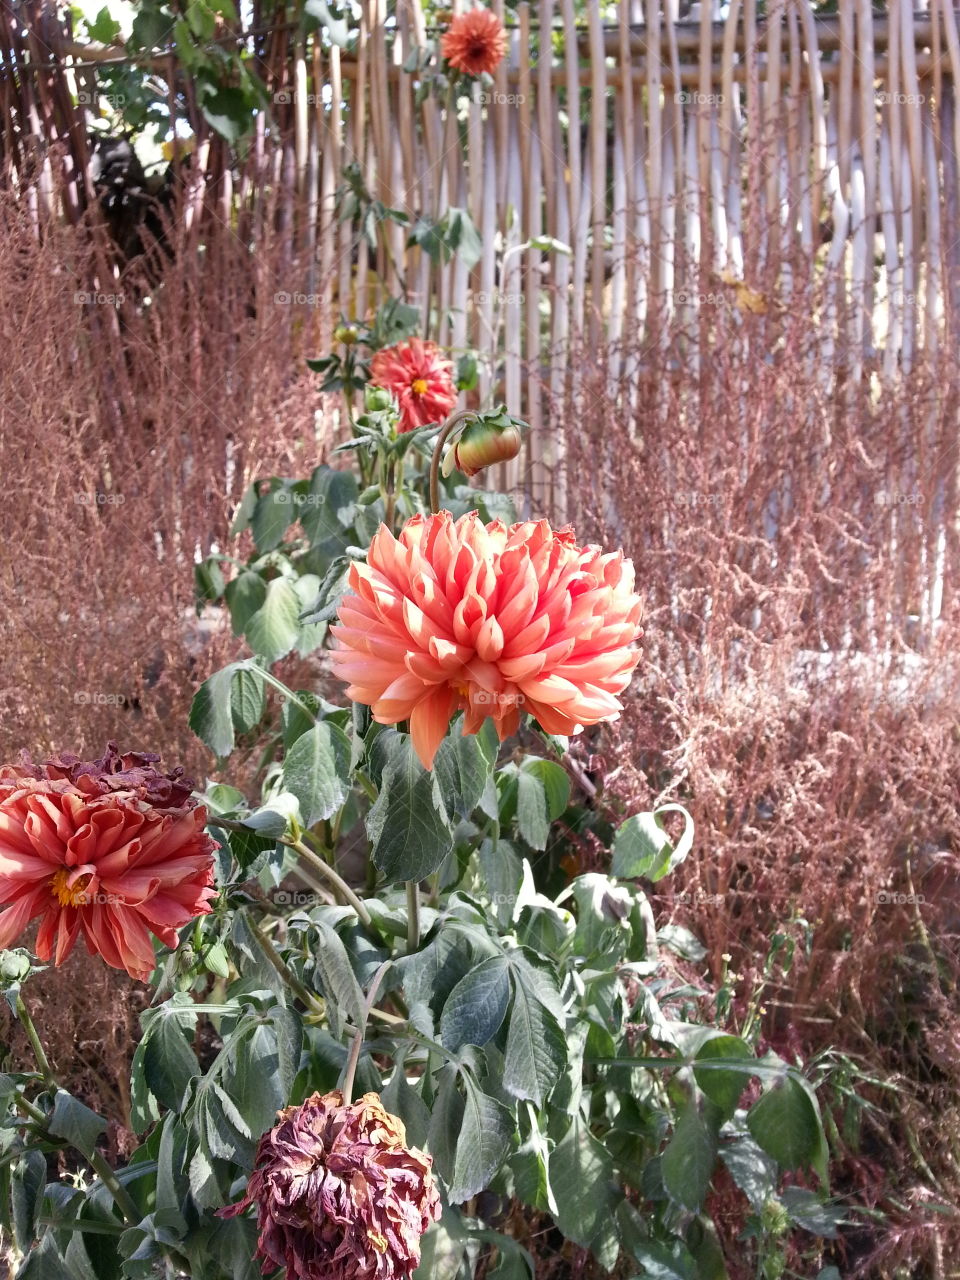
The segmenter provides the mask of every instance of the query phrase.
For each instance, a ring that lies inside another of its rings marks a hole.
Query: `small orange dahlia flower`
[[[456,16],[441,41],[442,57],[456,70],[470,76],[493,73],[505,55],[507,48],[507,39],[504,27],[499,18],[490,10],[477,7]]]
[[[445,419],[456,404],[457,394],[452,375],[452,362],[443,358],[435,343],[416,338],[377,351],[371,360],[371,383],[390,392],[397,398],[400,410],[399,430],[403,433]]]
[[[403,1121],[385,1110],[378,1095],[372,1092],[347,1105],[340,1091],[321,1095],[317,1092],[300,1105],[280,1110],[276,1125],[259,1140],[253,1171],[242,1201],[219,1212],[219,1217],[232,1218],[254,1204],[260,1229],[257,1252],[265,1271],[283,1265],[290,1280],[400,1280],[411,1276],[419,1264],[421,1236],[440,1215],[441,1206],[428,1155],[407,1146]]]
[[[497,520],[485,526],[474,511],[454,521],[449,512],[409,519],[396,539],[383,524],[374,538],[365,564],[353,563],[334,634],[339,646],[331,655],[335,672],[349,683],[349,697],[372,708],[374,720],[388,725],[409,719],[414,749],[429,769],[455,710],[465,710],[464,733],[475,733],[490,716],[501,740],[518,730],[521,708],[533,715],[547,732],[571,736],[586,725],[616,718],[623,707],[617,696],[626,688],[640,655],[629,646],[637,638],[642,603],[634,591],[633,565],[619,552],[604,554],[597,546],[578,547],[572,529],[553,530],[546,520],[505,525]]]
[[[155,965],[151,933],[169,947],[177,946],[177,929],[211,908],[214,841],[203,832],[207,811],[191,798],[191,785],[178,769],[164,775],[155,766],[160,758],[152,753],[120,753],[112,742],[103,758],[88,763],[66,753],[37,767],[25,755],[21,764],[0,767],[0,906],[0,948],[10,947],[34,917],[41,917],[36,943],[36,956],[61,965],[82,932],[87,950],[138,979],[147,980]]]

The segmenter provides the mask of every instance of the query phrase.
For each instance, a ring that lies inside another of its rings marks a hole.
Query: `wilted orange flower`
[[[493,73],[506,53],[507,45],[506,32],[499,18],[489,10],[482,8],[473,8],[457,16],[441,40],[442,57],[456,70],[471,76]]]
[[[399,431],[404,432],[444,420],[456,403],[457,393],[452,376],[452,362],[443,358],[435,343],[416,338],[377,351],[371,362],[371,383],[391,392],[397,399],[400,410]]]
[[[87,763],[68,753],[37,767],[25,755],[21,764],[0,767],[0,905],[0,948],[10,947],[32,919],[41,916],[35,954],[58,965],[68,956],[81,932],[89,952],[140,979],[147,979],[155,966],[151,933],[169,947],[177,946],[177,929],[211,908],[214,841],[203,832],[207,811],[191,798],[191,785],[178,769],[166,775],[154,767],[160,758],[152,753],[120,753],[112,742],[101,759]]]
[[[465,709],[464,733],[477,733],[485,718],[491,716],[501,740],[517,730],[521,708],[533,715],[547,732],[569,735],[592,723],[615,718],[623,708],[617,696],[626,686],[640,655],[629,647],[637,637],[642,604],[633,589],[633,565],[619,552],[604,554],[597,546],[577,547],[572,529],[553,530],[547,521],[484,525],[475,511],[455,521],[448,512],[407,520],[397,540],[383,524],[372,541],[366,564],[353,563],[348,580],[352,591],[341,600],[332,664],[354,700],[371,706],[376,721],[389,725],[409,718],[414,748],[428,769],[455,710]]]
[[[279,1111],[277,1124],[259,1140],[253,1172],[242,1201],[219,1212],[221,1217],[233,1217],[255,1204],[260,1232],[257,1253],[265,1271],[285,1265],[288,1280],[393,1280],[411,1276],[420,1262],[420,1237],[440,1214],[440,1201],[431,1170],[431,1156],[407,1147],[403,1121],[385,1111],[377,1094],[371,1092],[349,1105],[337,1090],[322,1096],[316,1092],[302,1104]]]

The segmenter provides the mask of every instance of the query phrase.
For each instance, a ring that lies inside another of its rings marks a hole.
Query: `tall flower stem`
[[[362,1023],[356,1030],[344,1074],[342,1092],[345,1104],[351,1103],[356,1072],[362,1047],[365,1037],[366,1025],[382,981],[392,961],[387,960],[378,969],[374,975],[364,1005]]]
[[[45,1084],[50,1087],[56,1087],[56,1081],[50,1064],[31,1017],[23,1001],[22,997],[18,995],[16,1002],[16,1010],[17,1016],[25,1030]]]
[[[292,848],[321,876],[328,881],[334,889],[347,903],[353,907],[363,924],[367,927],[372,926],[372,917],[362,900],[337,872],[300,840],[282,840]]]
[[[248,919],[247,923],[255,935],[267,959],[280,978],[305,1005],[309,1011],[315,1013],[323,1008],[319,998],[300,982],[285,963],[264,931],[252,920]]]
[[[128,1223],[135,1225],[141,1221],[142,1215],[135,1202],[120,1182],[115,1173],[103,1157],[95,1148],[88,1152],[78,1149],[109,1191],[121,1213]],[[17,1014],[28,1036],[45,1084],[53,1093],[59,1088],[29,1013],[22,999],[17,997]],[[42,1138],[55,1146],[61,1141],[48,1130],[46,1123],[47,1118],[42,1111],[18,1093],[16,1097],[16,1104],[21,1113],[33,1122]]]
[[[454,430],[462,424],[467,418],[476,418],[480,416],[473,410],[466,409],[454,412],[446,421],[435,443],[430,470],[430,495],[431,511],[436,514],[440,509],[439,484],[439,471],[443,447]]]
[[[419,948],[421,933],[419,886],[416,881],[406,881],[406,893],[408,913],[407,932],[408,952],[413,953]]]

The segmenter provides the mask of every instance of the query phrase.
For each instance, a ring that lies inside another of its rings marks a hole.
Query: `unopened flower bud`
[[[365,390],[365,408],[367,412],[380,412],[388,410],[393,406],[393,399],[390,392],[382,388],[368,385]]]
[[[347,324],[343,325],[339,325],[334,329],[333,336],[336,342],[348,346],[355,344],[358,339],[358,331],[355,325]]]
[[[494,463],[509,461],[519,454],[522,443],[520,427],[516,421],[502,414],[495,417],[480,418],[466,426],[444,459],[443,471],[448,477],[455,467],[470,478]]]
[[[31,967],[31,960],[29,954],[22,949],[0,951],[0,979],[6,982],[18,982],[22,980],[29,974]]]

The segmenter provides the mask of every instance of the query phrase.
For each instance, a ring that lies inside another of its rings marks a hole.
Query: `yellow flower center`
[[[91,873],[87,873],[79,877],[72,886],[67,883],[74,872],[69,868],[62,868],[55,873],[50,882],[51,891],[62,906],[82,906],[87,904],[86,890],[91,878]]]
[[[425,395],[428,390],[428,381],[422,378],[418,378],[413,381],[411,388],[414,394],[421,395]]]

